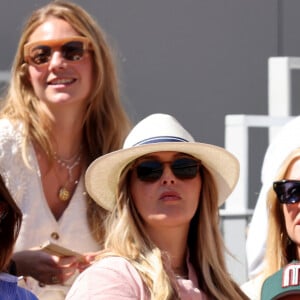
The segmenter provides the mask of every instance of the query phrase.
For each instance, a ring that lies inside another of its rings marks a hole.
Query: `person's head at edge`
[[[274,273],[294,260],[299,260],[300,256],[300,236],[297,230],[297,220],[299,213],[299,202],[289,204],[280,202],[276,193],[272,185],[272,187],[268,193],[267,205],[269,213],[269,225],[266,251],[264,277],[266,278]],[[300,180],[300,149],[298,148],[291,152],[282,164],[274,181],[274,182],[280,182],[284,180]],[[292,192],[296,195],[298,189]]]
[[[126,140],[122,150],[103,156],[92,163],[86,173],[86,180],[87,190],[95,201],[111,213],[106,223],[107,233],[105,247],[109,251],[107,255],[115,253],[129,259],[134,265],[147,285],[152,295],[172,297],[176,295],[170,274],[166,272],[168,263],[164,254],[155,243],[155,237],[163,233],[167,227],[182,228],[186,232],[183,247],[188,248],[190,260],[196,271],[199,287],[209,296],[218,299],[247,299],[230,277],[226,269],[224,258],[224,246],[219,227],[218,207],[224,202],[233,189],[238,179],[239,167],[237,160],[226,150],[212,145],[195,143],[193,137],[171,116],[163,114],[153,114],[139,122],[130,133]],[[183,179],[174,172],[175,161],[183,158],[192,159],[198,163],[196,175],[187,179]],[[162,172],[157,176],[154,168],[152,175],[156,176],[156,180],[147,178],[141,179],[137,169],[141,162],[162,163]],[[175,229],[177,233],[183,231]]]
[[[0,272],[5,272],[9,265],[15,242],[19,233],[20,228],[22,220],[22,214],[20,210],[15,203],[5,185],[1,176],[0,177]]]

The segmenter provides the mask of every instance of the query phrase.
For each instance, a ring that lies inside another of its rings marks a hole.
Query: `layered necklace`
[[[73,185],[77,185],[78,181],[74,176],[73,171],[80,163],[82,155],[81,154],[81,147],[78,152],[74,155],[71,158],[67,159],[61,157],[56,153],[55,152],[53,157],[54,159],[61,167],[66,169],[68,173],[68,176],[66,182],[59,187],[58,192],[58,199],[62,201],[67,201],[70,199]]]

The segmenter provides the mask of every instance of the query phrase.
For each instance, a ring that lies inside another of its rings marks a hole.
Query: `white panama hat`
[[[128,164],[140,157],[150,153],[164,151],[174,151],[188,154],[201,161],[203,165],[209,170],[215,182],[218,194],[218,206],[222,205],[233,190],[238,180],[239,174],[239,162],[232,154],[223,148],[209,144],[195,142],[194,138],[189,134],[175,118],[169,115],[160,113],[150,115],[139,122],[130,132],[125,141],[122,149],[107,154],[95,159],[87,169],[85,177],[86,189],[90,196],[101,206],[108,211],[112,210],[116,202],[116,197],[118,185],[121,173]]]

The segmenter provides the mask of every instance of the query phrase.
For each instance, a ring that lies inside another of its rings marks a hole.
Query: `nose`
[[[163,172],[161,178],[163,184],[165,185],[170,184],[174,184],[176,180],[176,178],[171,169],[170,164],[166,163],[165,165],[164,163]]]
[[[61,68],[64,67],[65,60],[64,59],[60,51],[55,51],[51,54],[53,55],[50,57],[49,65],[49,69]]]

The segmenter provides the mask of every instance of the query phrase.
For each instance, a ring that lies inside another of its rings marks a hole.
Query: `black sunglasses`
[[[164,164],[170,164],[171,169],[173,173],[177,178],[182,180],[187,179],[191,179],[196,177],[198,173],[200,165],[201,165],[200,161],[191,158],[187,158],[178,158],[171,162],[162,162],[158,160],[146,160],[142,162],[137,164],[135,167],[137,173],[137,177],[142,181],[147,182],[154,182],[158,180],[162,176],[163,172]]]
[[[285,204],[292,204],[296,203],[300,201],[300,181],[298,180],[283,180],[279,181],[275,181],[273,184],[273,188],[275,192],[280,203]]]
[[[28,43],[24,46],[24,53],[25,61],[34,65],[40,65],[47,64],[51,60],[54,50],[59,50],[63,58],[69,61],[74,62],[80,61],[83,58],[86,51],[90,49],[90,44],[88,38],[80,36],[76,36],[57,40],[49,40],[39,41]]]

